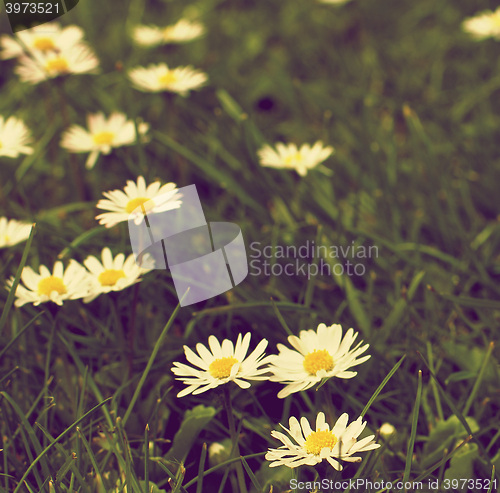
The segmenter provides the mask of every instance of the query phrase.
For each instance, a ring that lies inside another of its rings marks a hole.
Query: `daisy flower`
[[[22,120],[12,116],[5,121],[3,116],[0,116],[0,156],[6,156],[14,158],[18,157],[21,154],[33,154],[33,149],[25,144],[31,143],[31,133]]]
[[[158,213],[179,208],[182,202],[179,199],[183,196],[178,191],[175,183],[168,183],[162,186],[160,182],[154,182],[147,187],[143,176],[138,176],[137,184],[129,179],[123,191],[117,190],[102,193],[108,200],[102,199],[97,203],[96,207],[104,210],[113,211],[98,215],[95,219],[99,220],[99,224],[104,225],[108,228],[110,228],[121,222],[133,219],[135,224],[138,225],[142,222],[144,215],[140,206],[144,205],[144,209],[148,212]]]
[[[361,417],[347,425],[348,417],[347,413],[342,414],[331,430],[325,420],[324,412],[319,412],[316,419],[316,431],[312,430],[308,421],[304,416],[299,422],[294,416],[289,418],[289,430],[279,424],[293,439],[295,443],[285,434],[272,430],[271,435],[285,444],[277,449],[269,449],[265,457],[270,462],[269,467],[275,467],[284,465],[291,468],[307,465],[313,466],[326,459],[333,468],[339,471],[343,469],[338,460],[349,462],[361,462],[361,457],[351,457],[355,453],[368,451],[381,447],[373,441],[374,435],[369,436],[359,441],[356,440],[366,426]]]
[[[27,303],[33,303],[36,307],[41,303],[51,301],[61,306],[64,300],[82,298],[88,294],[89,284],[88,273],[84,267],[74,260],[71,260],[65,272],[62,262],[58,261],[54,264],[53,273],[51,274],[48,268],[44,265],[39,266],[39,275],[30,266],[24,267],[21,275],[21,279],[25,286],[18,284],[16,291],[16,297],[15,306],[20,307]],[[8,290],[12,287],[15,277],[11,277],[7,282]]]
[[[179,379],[189,386],[178,393],[177,397],[182,397],[192,393],[196,395],[224,384],[233,381],[240,387],[244,389],[249,388],[251,384],[246,380],[264,380],[268,378],[262,375],[268,372],[268,368],[258,368],[268,363],[271,356],[264,357],[264,352],[269,342],[265,339],[261,340],[253,352],[246,358],[252,334],[248,333],[243,337],[239,333],[235,348],[229,339],[222,340],[222,346],[216,337],[212,335],[208,339],[210,351],[200,342],[196,346],[199,356],[188,347],[184,346],[185,355],[187,360],[198,368],[175,362],[172,371]]]
[[[98,114],[87,114],[87,121],[88,131],[78,125],[73,125],[63,134],[60,146],[71,152],[80,153],[88,152],[90,153],[86,162],[86,169],[92,169],[100,153],[107,155],[111,152],[112,148],[121,146],[134,144],[136,141],[136,132],[134,124],[132,120],[128,120],[125,114],[118,112],[113,112],[107,120],[103,113],[99,112]],[[149,128],[149,124],[143,123],[139,123],[138,129],[141,136],[145,135]],[[143,136],[142,141],[146,140]]]
[[[138,266],[132,253],[126,259],[123,253],[118,254],[114,259],[109,248],[105,247],[101,253],[102,263],[94,256],[88,256],[83,263],[90,272],[91,284],[89,290],[89,295],[84,298],[84,303],[88,303],[103,293],[107,293],[111,291],[120,291],[136,283],[141,281],[140,276],[150,271],[153,266],[148,263],[143,267]]]
[[[18,33],[13,37],[6,35],[0,36],[0,46],[2,50],[0,53],[0,59],[6,59],[17,58],[26,54],[24,46],[16,40],[20,40],[29,49],[31,53],[38,53],[57,52],[66,49],[83,41],[84,33],[80,27],[73,25],[62,28],[59,23],[46,23]]]
[[[329,146],[324,147],[322,142],[318,141],[312,147],[308,144],[303,144],[299,150],[294,143],[286,145],[280,142],[276,143],[275,149],[268,145],[264,145],[257,153],[260,159],[260,165],[277,168],[295,169],[300,176],[305,176],[308,170],[313,168],[328,158],[334,152],[334,148]]]
[[[318,0],[321,2],[319,3],[330,4],[341,5],[346,3],[350,1],[351,0]]]
[[[99,61],[92,50],[83,42],[57,52],[53,51],[45,53],[44,52],[32,53],[33,57],[23,56],[19,57],[19,65],[14,69],[21,81],[33,84],[37,84],[42,81],[70,74],[97,73]]]
[[[182,96],[187,96],[190,90],[198,89],[205,84],[208,79],[207,75],[200,71],[194,70],[192,66],[180,67],[171,70],[164,62],[157,65],[152,64],[147,67],[138,67],[129,71],[128,75],[134,86],[138,90],[145,92],[156,92],[167,91],[179,93]]]
[[[205,30],[203,24],[196,22],[191,22],[185,19],[181,19],[176,24],[162,28],[154,25],[140,25],[135,27],[132,36],[136,44],[149,47],[157,46],[162,44],[175,43],[182,43],[191,41],[198,38],[204,34]]]
[[[495,38],[496,40],[500,40],[500,8],[499,6],[495,12],[493,12],[488,10],[480,13],[473,17],[465,19],[462,24],[462,29],[471,35],[475,40],[479,41],[491,37]]]
[[[16,221],[17,220],[11,219],[9,222],[6,217],[0,217],[0,248],[12,246],[28,239],[31,232],[32,225]]]
[[[280,354],[274,356],[269,370],[274,374],[269,380],[286,384],[288,385],[278,393],[278,398],[283,398],[293,393],[308,389],[320,382],[324,378],[334,377],[347,379],[355,377],[357,372],[347,370],[351,367],[358,365],[369,359],[370,355],[355,359],[369,348],[369,343],[361,347],[362,341],[354,348],[350,349],[358,334],[350,328],[342,340],[342,327],[338,323],[328,327],[322,322],[318,327],[316,332],[312,330],[300,332],[299,337],[292,335],[288,337],[289,343],[294,347],[296,351],[290,349],[282,344],[277,345]]]

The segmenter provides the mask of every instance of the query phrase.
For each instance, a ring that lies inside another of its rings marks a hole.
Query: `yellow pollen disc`
[[[165,73],[167,74],[162,75],[159,79],[160,84],[163,86],[168,86],[178,81],[177,77],[174,73],[170,72]]]
[[[214,360],[209,366],[209,373],[215,378],[223,379],[229,377],[231,373],[231,369],[233,365],[239,362],[236,358],[231,356],[229,357],[225,357]]]
[[[306,451],[310,454],[319,455],[322,449],[326,447],[331,449],[335,446],[338,441],[337,437],[330,431],[320,431],[318,432],[312,432],[306,439],[305,443],[305,447]]]
[[[6,246],[8,245],[10,241],[10,237],[6,235],[3,236],[3,238],[0,234],[0,246]]]
[[[0,150],[2,148],[2,144],[0,140]]]
[[[50,296],[51,292],[55,291],[59,294],[65,294],[67,291],[66,287],[63,282],[62,278],[51,276],[41,280],[38,285],[38,294],[43,295]]]
[[[300,162],[302,159],[302,157],[300,153],[298,152],[294,154],[286,157],[285,160],[284,160],[287,165],[292,165],[292,164]]]
[[[163,30],[163,36],[164,40],[169,40],[173,31],[173,29],[169,26]]]
[[[334,366],[334,362],[332,357],[327,350],[314,350],[314,351],[306,355],[304,359],[303,365],[305,370],[310,374],[315,375],[319,370],[323,370],[328,371],[332,370]]]
[[[126,276],[123,270],[108,269],[103,272],[99,275],[98,279],[102,286],[114,286],[119,279],[126,277]]]
[[[115,136],[113,132],[103,131],[93,136],[94,143],[97,145],[109,145],[113,142],[114,136]]]
[[[51,73],[53,72],[60,73],[64,73],[68,72],[69,67],[67,62],[65,58],[59,57],[55,58],[47,61],[46,66],[46,70]]]
[[[130,214],[131,213],[137,208],[142,205],[144,205],[144,211],[148,211],[154,208],[155,205],[153,200],[152,200],[148,198],[136,198],[131,200],[126,204],[125,211]]]
[[[42,38],[37,38],[33,43],[33,47],[41,51],[48,51],[53,50],[55,49],[55,45],[52,39],[50,38],[46,38],[40,37]]]

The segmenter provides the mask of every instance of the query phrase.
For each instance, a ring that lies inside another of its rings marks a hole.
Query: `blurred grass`
[[[493,1],[359,0],[337,7],[304,0],[241,0],[91,2],[82,0],[61,22],[80,25],[101,60],[103,74],[70,77],[64,84],[71,122],[84,125],[87,112],[119,110],[150,123],[156,138],[143,147],[145,167],[140,165],[141,151],[133,145],[100,157],[93,171],[84,170],[85,155],[77,155],[90,201],[77,201],[66,153],[58,148],[63,126],[55,84],[20,84],[13,72],[15,61],[1,61],[0,114],[24,118],[39,143],[33,156],[17,160],[0,158],[0,214],[38,224],[26,265],[52,264],[59,255],[79,261],[109,245],[115,253],[129,250],[126,228],[97,229],[95,204],[104,191],[120,188],[143,172],[146,179],[197,186],[208,221],[230,221],[240,225],[246,245],[295,245],[378,246],[378,256],[358,260],[366,267],[362,276],[319,276],[309,283],[306,276],[250,276],[227,294],[180,310],[154,362],[149,358],[178,302],[169,274],[152,272],[142,282],[136,318],[138,333],[133,354],[133,375],[127,375],[126,337],[133,289],[102,296],[92,303],[66,302],[55,316],[57,335],[48,351],[52,322],[46,314],[33,321],[34,327],[21,333],[41,309],[30,305],[10,311],[0,347],[17,338],[0,361],[0,388],[11,400],[1,399],[3,488],[10,492],[36,457],[48,461],[49,471],[34,466],[28,480],[31,490],[49,491],[48,473],[56,480],[54,490],[105,491],[131,480],[135,492],[143,489],[144,450],[150,450],[148,481],[168,490],[163,463],[186,410],[200,404],[216,407],[217,416],[201,434],[184,463],[186,490],[195,491],[201,447],[229,436],[217,397],[209,393],[178,400],[174,397],[181,388],[170,373],[171,362],[182,358],[182,344],[206,343],[209,334],[235,339],[239,332],[253,331],[253,346],[261,336],[270,340],[268,351],[300,329],[338,323],[361,332],[373,358],[359,367],[356,379],[334,382],[333,406],[337,416],[346,411],[354,420],[401,357],[407,356],[365,415],[372,430],[389,420],[399,435],[363,464],[363,478],[376,474],[388,478],[424,475],[424,446],[436,424],[451,416],[475,418],[480,428],[471,440],[483,451],[474,459],[473,477],[487,479],[500,465],[498,343],[499,336],[500,224],[498,129],[500,125],[500,44],[492,40],[476,43],[460,30],[463,18],[496,5]],[[314,390],[286,404],[276,398],[278,385],[264,382],[234,396],[235,407],[242,418],[241,453],[247,456],[267,450],[270,428],[290,415],[312,414],[325,404]],[[136,92],[124,76],[129,68],[163,61],[173,66],[190,64],[209,73],[210,85],[186,98]],[[337,151],[324,165],[334,173],[331,178],[314,169],[305,177],[259,166],[255,150],[281,139],[299,144],[320,139]],[[189,44],[148,50],[133,46],[128,32],[138,22],[170,25],[183,15],[203,21],[208,35]],[[88,410],[115,396],[92,417],[42,457],[36,443],[47,438],[34,424],[40,420],[50,437],[59,436]],[[20,244],[3,272],[10,251],[0,251],[1,282],[15,273],[24,249]],[[265,484],[258,472],[263,459],[252,457],[242,464],[256,474],[247,478],[247,485]],[[412,422],[412,412],[422,384],[422,412]],[[203,480],[203,491],[217,491],[221,478]],[[0,32],[9,32],[5,15],[0,16]],[[442,479],[446,460],[432,473]],[[70,459],[78,444],[78,469]],[[7,304],[8,291],[1,289],[1,305]],[[178,481],[181,468],[168,464]],[[139,388],[135,407],[129,407],[135,390]],[[430,371],[416,352],[427,355]],[[349,466],[342,477],[359,474]],[[327,258],[332,268],[344,259]],[[148,444],[143,436],[146,424],[150,426]],[[146,368],[150,375],[136,387]],[[121,428],[114,427],[127,412]],[[57,482],[57,470],[66,475]],[[414,455],[407,458],[408,443]]]

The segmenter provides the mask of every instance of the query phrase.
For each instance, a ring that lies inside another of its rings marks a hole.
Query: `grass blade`
[[[270,299],[274,311],[283,328],[284,328],[288,335],[293,335],[293,333],[288,326],[286,322],[280,312],[277,306],[272,297]]]
[[[382,390],[387,383],[400,366],[406,357],[405,354],[396,364],[391,370],[374,393],[370,399],[361,413],[360,416],[363,417]]]
[[[247,462],[243,456],[240,456],[241,461],[254,486],[257,490],[258,492],[262,492],[262,488],[255,475],[252,471]]]
[[[198,477],[196,493],[202,493],[203,480],[204,474],[204,470],[205,462],[207,454],[207,447],[206,443],[204,443],[202,449],[198,471]]]
[[[95,456],[85,436],[77,425],[76,430],[81,439],[89,457],[93,467],[96,475],[99,479],[98,484],[98,493],[105,493],[103,486],[102,476],[99,469]]]
[[[36,459],[32,462],[23,475],[13,493],[17,493],[21,487],[24,481],[36,464],[43,459],[45,460],[45,456],[49,450],[53,448],[60,440],[71,432],[73,428],[81,422],[88,416],[101,407],[108,401],[112,398],[110,397],[95,406],[83,416],[77,420],[71,425],[63,432],[38,455]],[[5,392],[0,392],[0,395],[3,395],[5,398]]]
[[[21,261],[16,273],[13,284],[9,292],[2,314],[0,318],[0,336],[6,322],[8,314],[14,300],[16,291],[18,286],[23,269],[26,263],[27,258],[31,245],[33,238],[35,233],[36,223],[33,223],[29,238],[28,239],[24,249]]]
[[[125,426],[136,402],[147,377],[152,366],[163,341],[179,310],[182,302],[184,298],[187,294],[189,289],[184,295],[175,309],[161,333],[159,338],[154,347],[146,367],[138,384],[135,391],[130,403],[125,414],[123,418],[123,426]]]
[[[25,325],[16,335],[0,352],[0,360],[4,354],[16,341],[33,322],[38,318],[46,312],[41,311],[43,312],[40,312]]]
[[[494,342],[490,342],[486,355],[483,361],[479,372],[475,382],[472,390],[469,396],[462,412],[464,416],[468,415],[470,408],[476,396],[478,390],[483,378],[485,370],[489,361],[491,355],[494,348]]]
[[[413,453],[415,440],[416,436],[420,404],[422,392],[422,372],[423,371],[419,370],[418,375],[418,381],[417,394],[413,412],[411,433],[407,451],[405,467],[403,477],[403,483],[407,482],[410,476]]]

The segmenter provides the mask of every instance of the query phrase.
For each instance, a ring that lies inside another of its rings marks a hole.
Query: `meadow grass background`
[[[355,0],[343,6],[322,5],[312,0],[83,1],[60,21],[81,26],[101,62],[101,74],[74,76],[33,86],[17,81],[12,60],[0,62],[0,115],[21,117],[33,131],[37,144],[33,156],[0,159],[0,214],[37,224],[25,265],[51,267],[59,255],[81,261],[109,246],[114,253],[131,252],[125,223],[108,230],[97,225],[95,204],[105,190],[122,189],[128,179],[176,183],[180,187],[196,183],[207,220],[238,223],[246,244],[275,245],[377,246],[379,255],[359,260],[366,269],[362,276],[250,276],[225,295],[175,311],[178,301],[169,272],[152,271],[138,287],[99,297],[95,302],[68,301],[58,310],[48,304],[10,309],[4,319],[0,349],[15,340],[0,356],[1,492],[12,492],[37,456],[19,491],[114,492],[119,478],[127,479],[126,491],[146,492],[153,484],[166,491],[237,492],[233,471],[225,466],[198,480],[217,461],[206,457],[204,446],[229,439],[227,419],[217,390],[177,399],[176,394],[183,388],[170,371],[173,361],[184,361],[182,345],[206,344],[209,335],[236,340],[237,334],[252,331],[252,348],[262,338],[269,339],[268,353],[276,353],[276,343],[286,343],[287,333],[277,314],[277,309],[292,332],[335,323],[354,328],[370,346],[371,360],[359,366],[355,379],[330,381],[318,393],[314,389],[279,400],[280,383],[255,383],[245,392],[231,384],[241,455],[259,454],[280,445],[269,433],[292,416],[313,418],[322,410],[331,424],[345,411],[355,420],[394,365],[405,358],[364,416],[373,434],[387,421],[398,430],[391,439],[377,438],[383,446],[338,473],[328,466],[315,468],[320,478],[421,479],[492,479],[492,466],[500,467],[500,384],[497,347],[500,316],[500,196],[497,189],[500,177],[500,44],[492,39],[474,43],[460,28],[463,19],[497,4],[484,0]],[[58,145],[66,120],[85,126],[86,112],[118,110],[151,123],[153,140],[148,144],[117,149],[87,172],[84,155],[71,156]],[[186,98],[134,91],[126,77],[127,68],[161,62],[193,66],[208,73],[209,85]],[[324,164],[333,174],[329,177],[314,169],[303,179],[293,172],[260,167],[255,151],[265,142],[314,142],[319,139],[337,150]],[[133,46],[129,33],[136,23],[172,24],[182,16],[204,22],[208,35],[185,45],[145,49]],[[254,491],[287,491],[291,471],[283,466],[270,471],[262,454],[248,459],[247,489]],[[0,251],[0,284],[17,272],[25,243]],[[158,351],[146,379],[139,384],[154,348]],[[313,468],[301,468],[300,479],[315,479]],[[6,15],[0,15],[1,32],[10,33]],[[451,456],[447,456],[472,432],[473,438]],[[69,429],[74,422],[110,397],[106,403]],[[47,451],[43,451],[66,429],[67,433]],[[10,293],[1,289],[1,307]],[[158,339],[170,318],[167,336]],[[84,181],[75,184],[75,168]],[[329,259],[332,267],[344,259]]]

